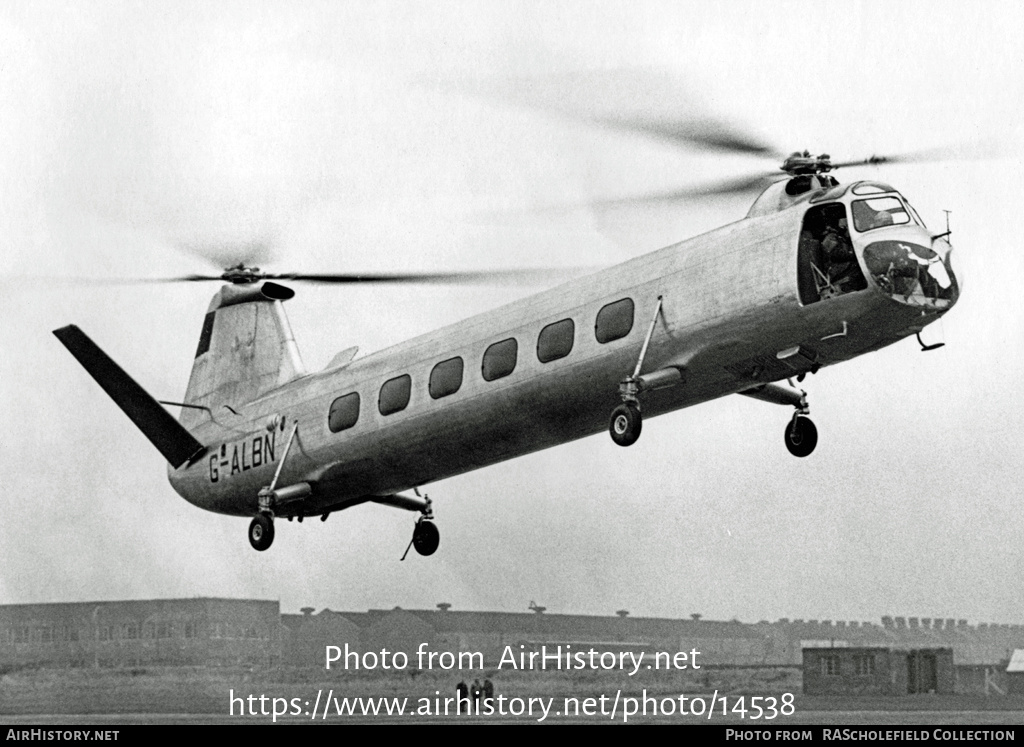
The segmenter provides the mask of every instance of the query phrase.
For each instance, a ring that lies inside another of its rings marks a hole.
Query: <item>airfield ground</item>
[[[310,702],[320,692],[340,698],[408,697],[410,701],[454,695],[458,674],[435,672],[378,673],[357,675],[328,673],[321,669],[231,669],[138,667],[122,669],[63,669],[29,668],[6,671],[0,678],[0,720],[51,723],[180,723],[271,722],[269,716],[229,716],[229,696],[258,695]],[[591,672],[555,673],[489,671],[468,673],[468,678],[490,676],[499,693],[509,698],[580,698],[620,695],[638,697],[644,691],[652,697],[727,695],[733,704],[739,696],[776,696],[793,693],[794,715],[754,723],[749,712],[744,716],[716,713],[710,722],[758,726],[796,724],[1024,724],[1024,696],[924,695],[897,697],[820,697],[803,695],[800,671],[794,668],[724,669],[666,674],[639,673],[634,677]],[[360,721],[409,723],[410,717],[330,714],[327,719],[312,719],[306,714],[277,719],[293,723]],[[421,722],[447,721],[534,722],[538,719],[525,715],[504,717],[431,716],[414,719]],[[663,721],[678,723],[708,723],[701,718],[676,716],[632,717],[630,722]],[[550,722],[609,722],[608,716],[568,717],[549,718]]]

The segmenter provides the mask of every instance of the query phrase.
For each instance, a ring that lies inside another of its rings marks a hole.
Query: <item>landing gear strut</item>
[[[300,501],[311,494],[312,489],[309,483],[301,482],[282,488],[277,488],[282,469],[298,430],[298,421],[296,421],[290,435],[279,464],[270,484],[260,490],[257,497],[258,505],[258,513],[249,526],[248,535],[251,546],[258,551],[266,551],[271,545],[274,538],[274,513],[287,514],[290,521],[293,513],[290,509],[281,510],[283,506],[296,501]],[[301,524],[303,515],[300,511],[297,515]]]
[[[655,372],[653,377],[649,375],[641,376],[640,372],[662,308],[662,296],[659,296],[655,313],[647,332],[633,373],[619,383],[619,391],[623,403],[613,410],[609,423],[609,432],[613,441],[620,446],[630,446],[638,440],[642,429],[642,418],[640,408],[639,395],[642,391],[662,385],[671,385],[678,382],[681,377],[677,369],[666,372]]]
[[[271,545],[274,538],[274,528],[272,515],[267,513],[259,513],[252,521],[249,527],[248,534],[250,543],[255,550],[260,551],[266,551]]]

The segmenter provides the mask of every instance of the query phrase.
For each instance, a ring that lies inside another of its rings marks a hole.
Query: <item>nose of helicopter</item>
[[[864,262],[875,285],[880,290],[901,303],[936,310],[945,310],[956,304],[960,291],[960,283],[952,265],[952,246],[943,238],[933,239],[923,230],[920,236],[905,237],[876,241],[866,246],[863,253]]]

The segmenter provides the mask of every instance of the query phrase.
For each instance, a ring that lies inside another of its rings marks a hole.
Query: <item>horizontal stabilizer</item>
[[[162,406],[153,398],[83,332],[74,324],[53,331],[53,333],[175,469],[203,452],[203,446]]]

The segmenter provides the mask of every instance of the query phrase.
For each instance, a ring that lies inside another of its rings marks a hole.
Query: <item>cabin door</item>
[[[798,255],[798,286],[801,303],[805,306],[823,300],[867,288],[867,283],[859,264],[848,228],[845,205],[839,203],[830,203],[811,207],[805,214],[799,240]]]

